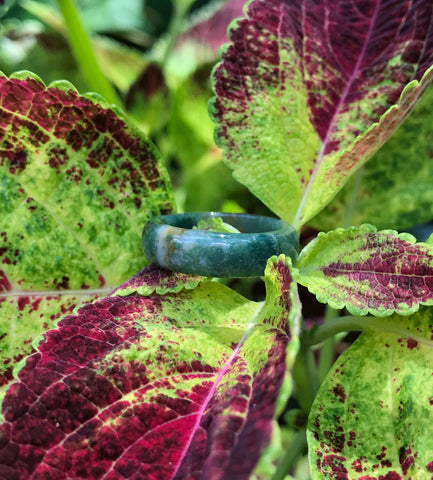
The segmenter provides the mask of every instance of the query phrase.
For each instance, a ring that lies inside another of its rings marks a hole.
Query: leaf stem
[[[336,341],[335,334],[324,340],[320,353],[318,369],[318,375],[320,384],[323,381],[327,374],[333,363]],[[338,319],[339,311],[334,309],[327,305],[325,315],[325,324],[330,322],[334,322],[337,317]]]
[[[62,13],[64,21],[67,27],[69,40],[72,51],[86,81],[91,89],[103,96],[109,103],[113,104],[122,105],[120,99],[113,88],[104,75],[99,65],[88,33],[81,19],[75,0],[58,0],[58,4]]]
[[[37,291],[25,290],[14,290],[5,292],[0,294],[0,299],[4,298],[15,297],[27,296],[50,297],[56,297],[68,295],[73,296],[86,296],[100,295],[107,296],[114,290],[115,286],[104,286],[106,287],[92,289],[60,290],[49,290],[45,291],[41,290]]]
[[[352,331],[361,331],[368,327],[377,327],[378,317],[370,317],[352,316],[348,316],[338,317],[333,319],[332,322],[327,323],[314,327],[310,330],[306,331],[301,334],[301,345],[306,346],[316,345],[321,343],[338,333]]]
[[[296,387],[298,400],[302,410],[307,416],[309,412],[319,386],[319,381],[314,356],[309,344],[301,344],[300,348],[293,367],[293,376]]]
[[[354,176],[354,183],[352,191],[350,196],[350,200],[345,210],[343,222],[343,228],[348,228],[352,225],[352,220],[358,198],[364,169],[364,167],[361,167]]]
[[[172,53],[178,36],[181,30],[183,24],[184,18],[186,12],[185,8],[182,8],[176,5],[173,16],[169,26],[169,30],[167,36],[167,43],[165,47],[161,62],[162,68],[165,69],[169,59]]]
[[[292,441],[283,458],[278,464],[277,468],[271,479],[272,480],[284,480],[288,473],[294,466],[300,455],[306,450],[307,446],[306,434],[306,430],[302,429],[295,434]]]

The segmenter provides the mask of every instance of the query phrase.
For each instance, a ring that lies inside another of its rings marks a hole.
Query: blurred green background
[[[178,211],[228,211],[258,213],[268,213],[267,209],[242,186],[233,180],[231,172],[221,161],[221,152],[215,145],[213,138],[214,126],[207,113],[207,102],[213,95],[209,76],[218,59],[218,50],[227,40],[227,27],[233,19],[242,15],[244,0],[128,0],[121,2],[114,0],[78,0],[75,4],[89,36],[101,70],[116,92],[120,105],[134,123],[152,139],[160,151],[172,179]],[[98,91],[80,67],[80,59],[74,56],[68,38],[68,29],[61,11],[62,0],[24,0],[17,2],[9,1],[0,8],[0,70],[7,75],[20,70],[29,70],[39,75],[46,84],[62,79],[68,80],[81,92]]]

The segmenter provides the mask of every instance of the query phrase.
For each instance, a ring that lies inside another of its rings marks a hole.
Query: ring
[[[297,233],[293,227],[280,219],[257,215],[207,212],[175,214],[153,217],[144,227],[142,239],[143,251],[149,261],[163,268],[183,273],[211,277],[247,277],[263,275],[268,259],[274,255],[285,254],[295,260],[299,249],[299,242]],[[236,228],[241,233],[228,233],[197,229],[193,229],[199,221],[211,218],[219,218],[224,222]]]

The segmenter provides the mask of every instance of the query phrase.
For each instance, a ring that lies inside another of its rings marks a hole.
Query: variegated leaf
[[[174,294],[143,296],[136,293],[123,297],[115,295],[98,300],[79,309],[76,314],[67,316],[59,322],[57,328],[44,334],[35,345],[37,352],[26,359],[3,399],[0,432],[0,476],[22,480],[74,478],[78,480],[133,478],[171,479],[202,478],[222,479],[232,477],[248,479],[262,449],[269,441],[277,396],[296,355],[299,310],[296,299],[296,287],[291,278],[288,261],[283,256],[270,260],[266,270],[267,300],[263,303],[251,302],[223,285],[209,281],[202,282],[195,290],[183,290]],[[144,272],[142,279],[149,278],[149,272]]]
[[[364,223],[371,223],[380,228],[391,228],[403,231],[433,219],[433,191],[431,179],[433,178],[433,142],[432,115],[433,87],[429,87],[426,93],[409,118],[392,137],[342,189],[323,212],[314,218],[311,223],[317,228],[325,231],[343,226],[352,225],[358,226]]]
[[[405,315],[417,311],[420,304],[433,305],[433,247],[426,243],[415,243],[416,239],[411,234],[398,234],[391,230],[377,231],[375,227],[365,224],[358,228],[338,229],[326,234],[322,233],[302,251],[297,264],[297,280],[317,296],[318,300],[338,309],[346,307],[352,314],[361,315],[371,313],[377,316],[385,316],[395,312]]]
[[[169,180],[155,147],[134,128],[127,123],[122,113],[95,95],[80,95],[68,82],[58,82],[48,87],[38,78],[27,71],[9,77],[0,76],[0,355],[0,374],[9,379],[14,360],[30,352],[32,339],[43,329],[52,327],[59,314],[70,312],[81,298],[107,293],[146,265],[140,243],[142,227],[152,215],[169,212],[172,208],[172,196]]]
[[[376,480],[430,479],[433,475],[433,312],[431,308],[423,307],[417,313],[409,317],[392,316],[386,319],[369,319],[369,326],[352,346],[340,356],[318,392],[309,417],[308,437],[311,474],[312,480]]]
[[[433,72],[429,68],[433,61],[433,31],[430,27],[433,17],[433,6],[429,0],[397,2],[390,0],[325,1],[301,0],[255,0],[249,3],[246,17],[234,23],[229,35],[231,42],[222,52],[222,61],[213,74],[215,97],[211,106],[211,114],[218,125],[216,133],[218,144],[225,150],[225,161],[234,171],[234,176],[247,187],[278,215],[299,228],[326,205],[354,172],[379,148],[407,116],[430,82]]]

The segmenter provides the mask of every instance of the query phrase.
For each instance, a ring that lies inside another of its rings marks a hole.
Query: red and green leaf
[[[196,477],[217,479],[232,476],[240,480],[249,478],[261,450],[269,442],[277,395],[296,354],[298,312],[295,287],[287,261],[281,256],[270,261],[266,270],[267,298],[265,303],[251,302],[221,284],[205,280],[195,290],[183,290],[175,294],[144,296],[134,293],[125,297],[114,295],[83,306],[77,312],[62,319],[55,329],[44,334],[35,346],[37,351],[23,362],[16,381],[5,394],[2,405],[3,422],[0,426],[0,476],[21,480],[77,478],[82,479],[152,478],[165,480]],[[146,270],[141,278],[149,278]]]
[[[95,298],[97,295],[86,294],[53,292],[47,295],[40,292],[34,294],[24,293],[20,295],[16,293],[0,293],[0,394],[13,379],[13,370],[19,362],[33,351],[32,342],[43,331],[53,327],[59,319],[67,314],[72,313],[77,305]]]
[[[371,0],[352,2],[346,0],[315,2],[311,0],[254,0],[249,5],[246,18],[239,20],[230,31],[231,42],[222,53],[222,61],[213,74],[215,96],[210,112],[217,123],[217,141],[225,151],[225,161],[234,171],[234,175],[279,216],[299,227],[311,218],[329,202],[346,181],[385,141],[407,116],[432,79],[432,71],[428,69],[433,62],[433,7],[428,0],[402,2],[397,5],[392,1]]]
[[[370,223],[380,228],[391,228],[404,231],[414,226],[430,221],[433,217],[433,192],[431,179],[433,178],[433,131],[431,126],[433,95],[433,87],[429,87],[426,93],[407,120],[390,139],[346,184],[326,208],[311,223],[320,230],[326,231],[342,226],[354,225],[358,226],[364,223]]]
[[[301,252],[297,266],[297,281],[314,293],[319,301],[327,303],[333,308],[340,309],[346,307],[353,315],[363,315],[371,313],[377,316],[385,316],[395,312],[405,315],[418,311],[419,305],[433,305],[433,247],[426,243],[415,243],[416,239],[410,234],[399,234],[391,230],[377,231],[375,227],[367,224],[358,228],[338,229],[326,234],[322,233]]]
[[[191,25],[186,30],[177,40],[177,44],[176,49],[186,48],[188,46],[201,57],[216,60],[219,48],[227,41],[227,37],[226,33],[229,25],[234,19],[242,15],[245,0],[226,0],[221,6],[221,2],[214,2],[215,6],[209,5],[191,18]]]
[[[58,82],[48,87],[37,77],[26,71],[8,78],[0,76],[0,350],[0,376],[10,377],[12,360],[30,352],[32,338],[46,328],[51,328],[60,314],[70,312],[83,296],[106,293],[147,265],[141,250],[141,232],[145,222],[153,215],[172,210],[172,196],[168,178],[155,147],[135,129],[128,125],[122,113],[95,95],[80,96],[68,82]]]
[[[176,293],[184,289],[190,290],[196,288],[199,283],[207,279],[206,277],[185,274],[168,270],[164,270],[151,263],[146,269],[141,271],[113,291],[111,295],[125,296],[137,293],[144,296],[148,296],[154,293],[161,295],[168,293]]]
[[[355,343],[339,357],[335,365],[320,388],[310,413],[308,432],[309,454],[312,480],[355,480],[378,479],[386,480],[429,479],[433,476],[433,324],[432,309],[423,307],[409,318],[396,315],[379,321],[374,326],[374,319],[370,319],[369,326]]]

